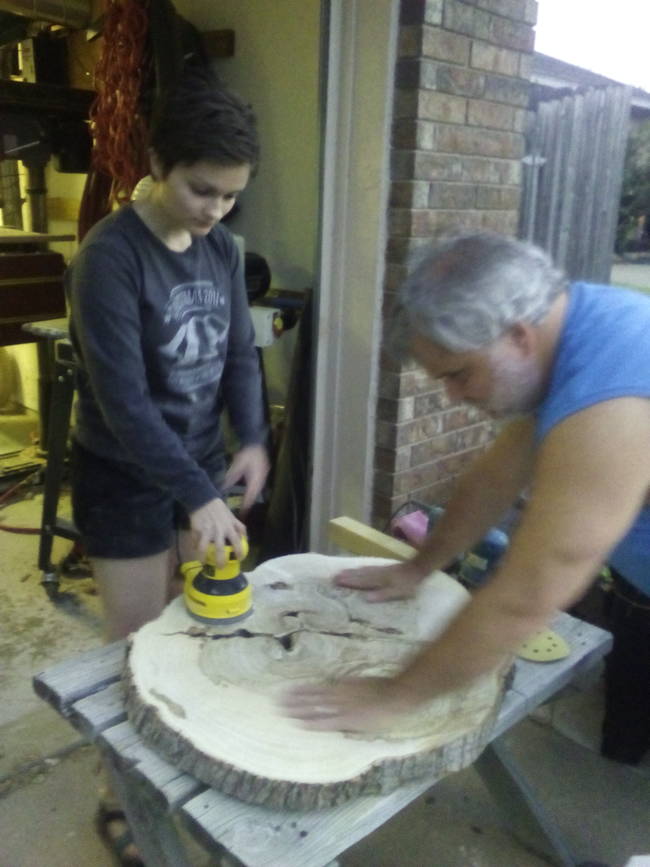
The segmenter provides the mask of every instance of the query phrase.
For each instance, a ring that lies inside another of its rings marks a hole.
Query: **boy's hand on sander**
[[[224,545],[232,545],[238,559],[243,559],[243,551],[240,538],[246,534],[246,529],[244,524],[236,518],[222,499],[215,498],[190,514],[190,526],[200,561],[204,559],[208,546],[213,542],[215,547],[216,564],[221,567],[225,565],[224,550]]]

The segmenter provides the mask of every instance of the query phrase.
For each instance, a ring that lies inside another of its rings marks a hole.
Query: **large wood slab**
[[[340,569],[387,561],[302,554],[271,560],[249,574],[256,611],[247,620],[227,626],[207,627],[191,619],[180,598],[172,602],[158,620],[144,626],[132,638],[126,664],[128,717],[144,739],[175,765],[208,784],[249,803],[291,810],[307,810],[333,806],[363,795],[391,792],[405,782],[422,777],[439,777],[472,763],[487,742],[501,697],[503,678],[499,671],[483,676],[466,688],[440,696],[378,735],[311,731],[285,716],[278,705],[282,695],[293,684],[358,676],[381,676],[395,673],[466,604],[470,595],[455,581],[440,571],[426,580],[415,599],[380,604],[367,602],[359,593],[334,586],[331,579]]]

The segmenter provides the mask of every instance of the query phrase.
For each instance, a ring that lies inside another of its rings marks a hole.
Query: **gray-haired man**
[[[473,546],[526,489],[529,495],[522,519],[492,579],[481,588],[445,632],[395,678],[369,678],[295,690],[286,698],[288,712],[313,727],[327,729],[369,729],[437,694],[458,686],[496,666],[559,610],[572,605],[584,594],[605,561],[620,573],[615,648],[608,665],[608,691],[603,753],[623,761],[638,762],[650,744],[650,448],[650,300],[637,292],[567,281],[539,248],[498,235],[481,233],[449,239],[430,248],[402,287],[400,309],[389,336],[393,349],[412,355],[432,376],[443,381],[451,399],[471,403],[495,417],[509,419],[497,439],[460,480],[442,518],[411,562],[338,575],[337,583],[362,590],[373,601],[409,596],[425,576]]]

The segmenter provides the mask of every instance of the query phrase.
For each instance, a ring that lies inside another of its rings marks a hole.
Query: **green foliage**
[[[618,252],[624,252],[627,243],[634,235],[638,217],[650,214],[650,120],[631,126],[626,155],[619,213],[616,248]]]

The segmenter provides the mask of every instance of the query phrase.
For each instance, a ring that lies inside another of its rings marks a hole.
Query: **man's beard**
[[[495,353],[491,360],[492,366],[493,387],[491,395],[481,408],[496,419],[528,414],[539,405],[542,397],[542,372],[537,362],[531,358],[515,360],[504,354]]]

